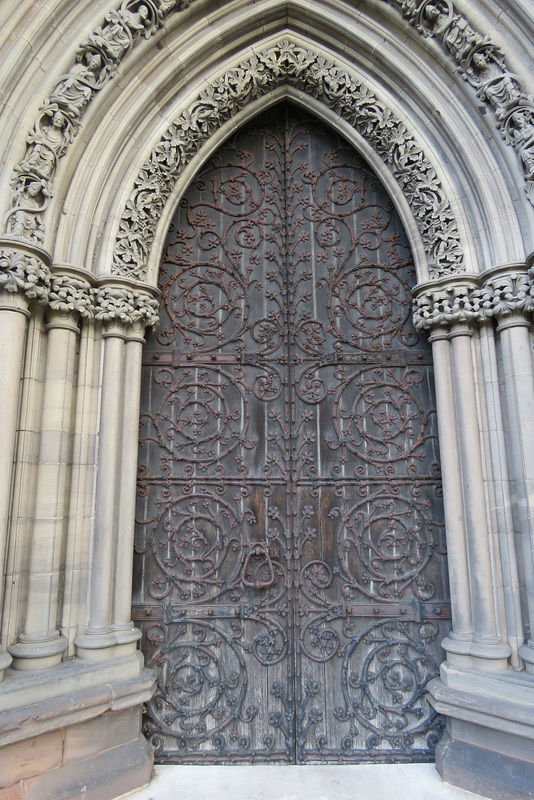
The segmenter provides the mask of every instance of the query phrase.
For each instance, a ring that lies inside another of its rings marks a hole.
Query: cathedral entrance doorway
[[[143,631],[143,650],[158,677],[156,694],[148,706],[144,729],[160,762],[205,763],[343,763],[431,759],[443,724],[425,699],[425,686],[437,673],[441,657],[439,642],[449,628],[445,543],[430,346],[418,336],[411,322],[411,287],[417,282],[407,240],[392,202],[371,168],[335,131],[289,105],[281,105],[237,132],[203,167],[180,204],[167,238],[160,270],[160,327],[149,337],[144,351],[133,616]]]

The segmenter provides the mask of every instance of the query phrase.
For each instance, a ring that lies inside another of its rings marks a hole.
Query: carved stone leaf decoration
[[[24,159],[15,167],[11,185],[11,208],[6,217],[5,232],[42,244],[45,231],[42,218],[53,192],[52,183],[59,161],[78,131],[81,119],[93,97],[113,78],[122,60],[141,39],[148,39],[160,29],[170,13],[188,8],[192,0],[123,0],[118,8],[107,13],[102,24],[78,48],[74,63],[66,74],[59,76],[50,95],[41,107],[33,128],[26,138],[27,148]]]
[[[30,299],[36,300],[40,303],[46,304],[49,295],[50,285],[50,272],[48,266],[37,256],[22,252],[15,249],[3,248],[0,251],[0,289],[10,293],[22,292]]]
[[[95,302],[95,319],[105,323],[119,322],[128,325],[140,322],[149,327],[154,327],[158,322],[158,301],[153,297],[149,296],[142,292],[138,292],[127,288],[112,286],[105,286],[96,291]]]
[[[53,275],[52,278],[48,304],[54,310],[68,313],[75,312],[79,313],[81,317],[90,318],[94,316],[94,309],[93,305],[94,297],[94,291],[87,281],[82,280],[65,275]]]
[[[476,31],[450,0],[382,0],[398,10],[418,32],[437,41],[458,66],[463,77],[475,88],[477,96],[493,109],[501,135],[506,142],[515,148],[519,156],[525,179],[525,190],[530,201],[534,206],[534,102],[532,96],[525,92],[518,77],[508,69],[504,55],[498,46],[488,36]]]
[[[492,277],[485,281],[483,285],[472,284],[456,285],[442,289],[433,289],[417,296],[414,301],[413,312],[414,324],[420,332],[429,331],[436,327],[460,323],[473,323],[493,319],[501,320],[515,313],[525,314],[534,311],[534,286],[532,274],[521,271]]]
[[[331,60],[289,41],[283,41],[253,57],[214,81],[168,129],[143,165],[122,216],[114,252],[113,273],[143,279],[158,219],[176,181],[190,159],[222,124],[250,102],[285,82],[323,102],[358,130],[391,169],[413,211],[427,254],[431,276],[445,275],[464,271],[462,252],[457,224],[436,172],[420,146],[401,120],[365,86]]]

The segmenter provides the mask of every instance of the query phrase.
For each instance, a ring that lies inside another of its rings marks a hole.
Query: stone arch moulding
[[[26,137],[27,149],[24,159],[15,166],[12,182],[11,205],[5,220],[5,232],[25,238],[38,244],[43,242],[45,229],[43,220],[53,192],[53,181],[59,160],[63,157],[80,128],[82,118],[92,100],[116,75],[123,61],[142,39],[149,39],[164,27],[166,20],[188,8],[195,0],[122,0],[119,6],[109,9],[101,24],[77,49],[74,63],[66,74],[59,76],[52,91],[41,107],[33,128]],[[435,41],[459,70],[462,77],[474,87],[477,97],[494,112],[497,127],[503,140],[516,150],[523,171],[527,196],[534,204],[534,103],[525,90],[519,77],[511,72],[501,49],[487,35],[480,34],[449,0],[380,0],[401,14],[418,33]]]
[[[146,281],[148,263],[160,218],[178,180],[190,162],[221,127],[251,103],[274,92],[281,87],[287,86],[327,108],[356,132],[391,174],[409,208],[425,252],[429,277],[433,278],[466,272],[458,224],[435,166],[404,122],[360,80],[341,64],[313,49],[286,38],[256,53],[214,80],[179,116],[167,129],[141,167],[118,224],[111,271],[115,275]]]

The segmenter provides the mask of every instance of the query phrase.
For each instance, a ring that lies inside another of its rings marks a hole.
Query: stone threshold
[[[454,787],[442,781],[433,764],[403,764],[383,765],[369,765],[243,766],[191,766],[161,765],[156,767],[151,783],[145,788],[122,796],[132,800],[203,800],[303,800],[475,800],[482,797]]]

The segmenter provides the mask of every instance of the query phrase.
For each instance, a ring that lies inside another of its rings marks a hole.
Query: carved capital
[[[20,292],[25,294],[28,299],[35,300],[43,304],[47,303],[51,279],[49,265],[48,254],[38,248],[19,246],[6,240],[0,240],[0,289],[5,292],[13,293]]]
[[[468,284],[432,289],[419,295],[414,299],[413,318],[416,329],[421,332],[431,330],[436,327],[461,323],[471,323],[477,319],[480,309],[480,299],[477,293],[477,287]]]
[[[52,274],[49,298],[48,302],[51,309],[65,313],[78,313],[81,317],[90,318],[94,316],[94,291],[89,282],[71,275],[59,274]]]
[[[489,271],[473,279],[470,284],[445,286],[441,283],[418,293],[414,300],[413,314],[415,327],[420,331],[428,331],[438,327],[461,323],[479,323],[492,319],[502,322],[505,318],[514,317],[518,322],[534,310],[534,273],[518,266],[512,266]]]
[[[121,323],[125,325],[134,325],[140,322],[144,327],[157,325],[158,319],[158,301],[148,293],[120,285],[104,285],[96,290],[95,301],[95,319],[107,323]]]
[[[525,272],[500,275],[488,279],[480,289],[481,305],[481,314],[491,318],[501,319],[506,316],[520,312],[525,314],[534,310],[534,288],[531,277]]]

